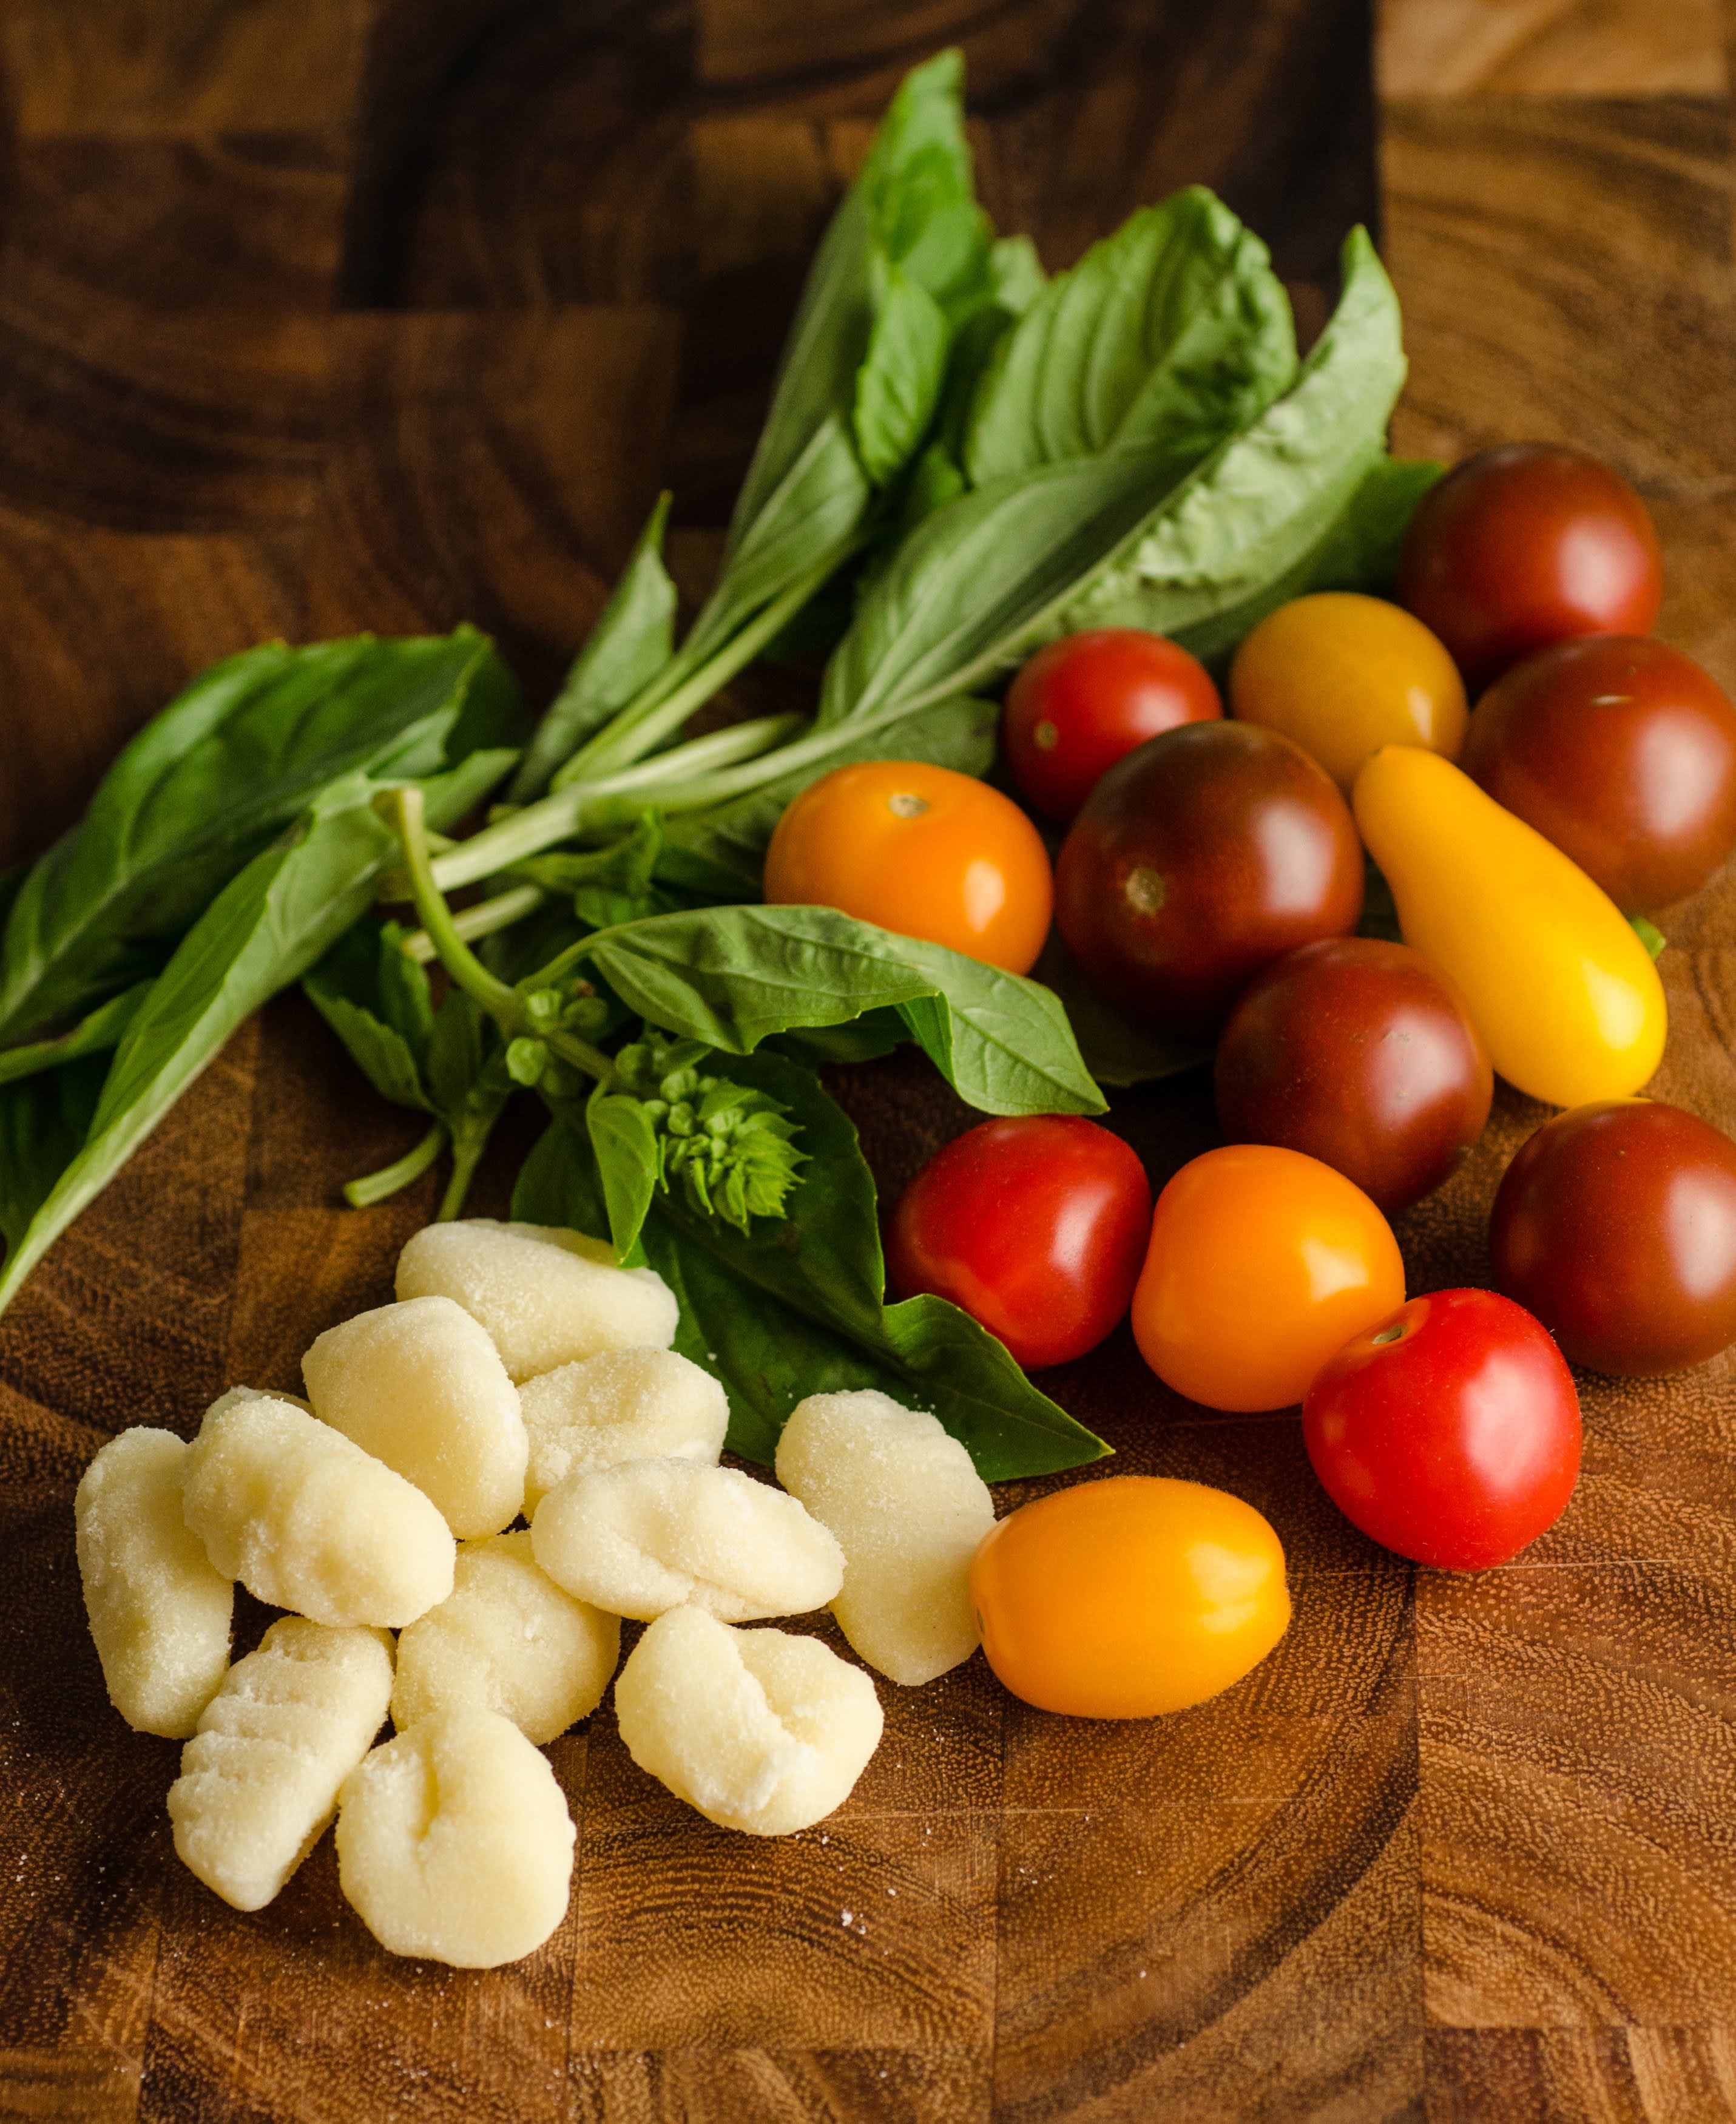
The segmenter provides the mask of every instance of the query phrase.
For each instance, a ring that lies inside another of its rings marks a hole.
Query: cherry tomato
[[[1593,633],[1649,633],[1662,599],[1661,560],[1656,533],[1643,503],[1626,482],[1596,459],[1574,449],[1519,443],[1477,453],[1457,467],[1425,496],[1410,522],[1401,551],[1399,599],[1443,641],[1471,688],[1479,689],[1519,659],[1555,641]]]
[[[1497,1286],[1541,1319],[1571,1361],[1607,1374],[1641,1376],[1673,1373],[1708,1360],[1736,1340],[1736,1143],[1695,1116],[1662,1102],[1619,1099],[1578,1107],[1547,1122],[1521,1148],[1504,1177],[1491,1213],[1490,1242]]]
[[[1354,1183],[1318,1160],[1288,1149],[1242,1144],[1205,1153],[1180,1169],[1159,1196],[1132,1312],[1134,1336],[1148,1366],[1172,1389],[1210,1407],[1251,1413],[1298,1403],[1321,1365],[1352,1335],[1390,1316],[1404,1300],[1404,1267],[1396,1242],[1381,1211]]]
[[[1008,797],[969,776],[925,763],[874,762],[840,768],[814,782],[791,802],[779,820],[767,854],[763,891],[767,903],[826,905],[906,936],[926,939],[1022,975],[1033,966],[1047,936],[1053,900],[1049,856],[1034,825]]]
[[[1538,652],[1507,671],[1480,699],[1461,764],[1488,794],[1563,850],[1629,914],[1649,912],[1691,892],[1709,878],[1736,846],[1736,708],[1706,671],[1680,652],[1645,637],[1607,636],[1568,641]]]
[[[1139,1272],[1152,1216],[1151,1187],[1136,1153],[1109,1130],[1081,1117],[1040,1116],[990,1120],[948,1144],[922,1168],[900,1196],[889,1224],[886,1247],[890,1278],[901,1296],[931,1292],[959,1305],[1000,1338],[1022,1366],[1037,1368],[1067,1361],[1096,1346],[1125,1316]]]
[[[1456,759],[1464,738],[1467,711],[1463,681],[1445,648],[1422,623],[1392,603],[1353,593],[1321,593],[1293,600],[1269,614],[1245,639],[1232,667],[1228,687],[1236,717],[1276,731],[1297,744],[1349,793],[1363,760],[1387,742],[1422,746]]]
[[[1282,1145],[1320,1160],[1346,1175],[1386,1212],[1405,1207],[1440,1187],[1482,1132],[1492,1103],[1493,1077],[1488,1055],[1454,984],[1415,951],[1383,940],[1343,937],[1307,946],[1267,967],[1243,994],[1219,1038],[1213,1078],[1218,1118],[1228,1140]]]
[[[1037,809],[1063,824],[1070,823],[1104,772],[1140,743],[1184,723],[1220,718],[1223,711],[1215,684],[1199,660],[1163,637],[1133,628],[1106,628],[1076,633],[1040,648],[1020,670],[1009,692],[1002,722],[1002,743],[1011,772],[1022,795]]]
[[[1126,1476],[1085,1481],[1025,1505],[990,1529],[975,1553],[969,1578],[971,1601],[989,1666],[1009,1691],[1042,1709],[1084,1718],[1138,1718],[1180,1710],[1221,1693],[1248,1674],[1283,1637],[1291,1616],[1283,1548],[1270,1524],[1250,1504],[1218,1489],[1169,1478]]]
[[[1060,852],[1056,871],[1056,922],[1091,984],[1115,1010],[1175,1036],[1195,1039],[1214,1032],[1241,989],[1263,966],[1303,944],[1354,928],[1361,912],[1364,875],[1361,846],[1348,807],[1328,775],[1288,740],[1250,725],[1224,721],[1185,726],[1141,745],[1105,773],[1083,807]]]
[[[1388,1322],[1358,1335],[1326,1364],[1308,1391],[1303,1410],[1303,1438],[1317,1475],[1340,1509],[1366,1534],[1401,1555],[1439,1568],[1475,1571],[1506,1562],[1555,1522],[1570,1499],[1580,1466],[1581,1426],[1577,1393],[1568,1366],[1542,1325],[1521,1307],[1492,1292],[1464,1288],[1414,1298]]]

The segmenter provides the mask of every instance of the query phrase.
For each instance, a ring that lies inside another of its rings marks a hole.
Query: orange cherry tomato
[[[1351,1338],[1388,1318],[1405,1303],[1404,1268],[1397,1243],[1383,1215],[1361,1188],[1333,1168],[1302,1153],[1264,1144],[1235,1144],[1203,1154],[1180,1169],[1157,1198],[1146,1262],[1132,1304],[1133,1330],[1144,1360],[1164,1382],[1194,1401],[1225,1411],[1260,1412],[1299,1403],[1320,1368]]]
[[[1087,1480],[1023,1506],[993,1527],[978,1547],[970,1570],[970,1597],[988,1664],[1006,1688],[1039,1708],[1079,1717],[1127,1719],[1176,1711],[1206,1700],[1240,1680],[1273,1649],[1288,1628],[1291,1611],[1283,1548],[1271,1525],[1250,1504],[1218,1489],[1177,1478],[1129,1476]]]
[[[1035,826],[1011,800],[970,776],[932,764],[874,761],[835,769],[804,790],[782,814],[767,853],[763,890],[767,903],[827,905],[903,935],[922,938],[1022,975],[1034,965],[1048,934],[1053,905],[1053,878],[1047,852]]]

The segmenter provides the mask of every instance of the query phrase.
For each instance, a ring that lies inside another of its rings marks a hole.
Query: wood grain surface
[[[1123,1727],[1047,1718],[1003,1696],[978,1660],[920,1693],[883,1685],[887,1739],[847,1807],[811,1832],[765,1844],[714,1830],[633,1768],[606,1708],[551,1751],[580,1830],[572,1909],[542,1952],[490,1974],[391,1960],[345,1909],[328,1840],[266,1911],[232,1912],[174,1862],[162,1805],[175,1747],[128,1732],[106,1704],[78,1601],[70,1496],[102,1438],[139,1420],[188,1431],[223,1383],[289,1385],[315,1332],[387,1295],[396,1248],[433,1208],[432,1185],[365,1215],[340,1206],[340,1182],[409,1145],[416,1125],[368,1094],[309,1009],[288,1000],[246,1030],[0,1322],[0,2116],[122,2124],[1188,2124],[1413,2119],[1685,2124],[1736,2115],[1736,1363],[1645,1386],[1586,1379],[1586,1472],[1568,1515],[1518,1562],[1470,1581],[1412,1570],[1358,1537],[1313,1483],[1293,1418],[1214,1416],[1160,1389],[1123,1333],[1048,1383],[1137,1470],[1189,1475],[1249,1497],[1283,1536],[1297,1605],[1290,1637],[1246,1684],[1189,1713]],[[1662,632],[1736,684],[1736,333],[1724,29],[1713,0],[10,0],[0,14],[0,864],[32,853],[75,815],[115,746],[198,665],[263,637],[482,623],[542,689],[581,640],[659,483],[678,488],[678,567],[701,577],[744,464],[805,259],[899,70],[945,40],[965,45],[984,197],[1061,266],[1141,201],[1191,179],[1212,182],[1269,237],[1307,323],[1325,315],[1342,228],[1372,222],[1401,288],[1413,365],[1397,444],[1447,454],[1523,434],[1581,441],[1640,482],[1662,526],[1671,580]],[[1736,884],[1728,876],[1666,921],[1673,1038],[1659,1092],[1736,1130]],[[1401,1220],[1413,1288],[1480,1279],[1492,1186],[1541,1110],[1504,1091],[1485,1142],[1445,1191]],[[922,1062],[906,1055],[834,1078],[887,1193],[967,1119]],[[1194,1078],[1118,1097],[1112,1118],[1161,1180],[1215,1138]],[[499,1212],[529,1121],[486,1170],[475,1207]]]

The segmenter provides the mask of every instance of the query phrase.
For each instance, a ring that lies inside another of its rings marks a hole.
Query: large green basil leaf
[[[85,1140],[110,1066],[106,1055],[82,1057],[0,1088],[0,1232],[8,1249],[16,1248]]]
[[[1109,1449],[1030,1382],[1002,1344],[964,1313],[931,1296],[886,1307],[874,1184],[850,1122],[805,1068],[780,1057],[762,1055],[731,1064],[731,1075],[777,1098],[800,1123],[806,1163],[781,1220],[757,1220],[752,1235],[697,1215],[684,1203],[660,1194],[650,1206],[640,1238],[643,1257],[669,1281],[682,1307],[676,1348],[723,1380],[730,1403],[730,1446],[744,1456],[769,1465],[783,1424],[796,1403],[809,1393],[872,1387],[936,1415],[990,1482],[1052,1472],[1100,1459]],[[513,1202],[514,1217],[602,1232],[603,1204],[594,1154],[581,1130],[568,1119],[554,1122],[525,1163]]]

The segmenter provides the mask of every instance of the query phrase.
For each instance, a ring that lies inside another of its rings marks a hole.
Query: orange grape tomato
[[[1099,1718],[1142,1718],[1183,1709],[1223,1691],[1250,1672],[1284,1636],[1291,1614],[1283,1548],[1274,1529],[1255,1507],[1220,1489],[1171,1478],[1126,1476],[1086,1480],[1025,1505],[992,1527],[977,1549],[970,1571],[970,1595],[986,1656],[995,1675],[1012,1694],[1044,1710]]]
[[[1297,1151],[1261,1144],[1234,1144],[1204,1154],[1181,1168],[1160,1194],[1154,1212],[1150,1244],[1131,1310],[1135,1338],[1147,1364],[1166,1384],[1197,1403],[1230,1412],[1259,1412],[1298,1403],[1320,1368],[1350,1338],[1390,1316],[1405,1302],[1404,1266],[1387,1220],[1366,1193],[1335,1169]]]
[[[826,905],[903,935],[925,939],[1017,974],[1028,973],[1045,942],[1053,908],[1053,879],[1048,853],[1034,825],[1010,798],[970,776],[931,764],[875,761],[838,768],[809,785],[784,811],[765,860],[764,893],[767,903]]]
[[[1324,768],[1347,795],[1364,759],[1386,743],[1417,745],[1457,759],[1468,725],[1466,688],[1446,648],[1421,621],[1394,604],[1360,594],[1332,592],[1308,595],[1280,606],[1257,625],[1242,642],[1232,668],[1228,686],[1234,716],[1287,735]]]

